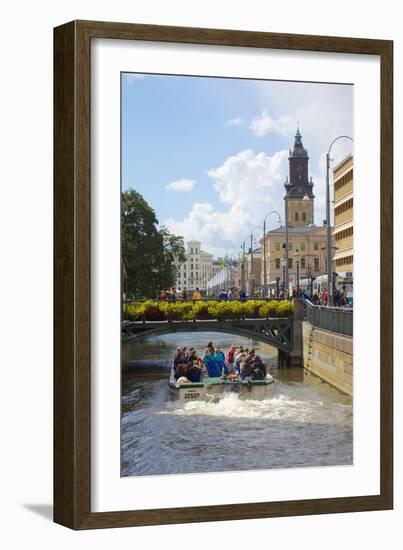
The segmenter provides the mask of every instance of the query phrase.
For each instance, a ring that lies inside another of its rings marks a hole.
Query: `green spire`
[[[299,129],[299,125],[298,123],[295,137],[295,145],[302,145],[302,137]]]

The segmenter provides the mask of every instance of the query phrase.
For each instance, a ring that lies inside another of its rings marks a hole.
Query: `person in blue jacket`
[[[214,359],[215,359],[220,370],[220,375],[224,374],[228,374],[229,372],[226,365],[225,360],[225,354],[217,347],[215,351]]]
[[[204,363],[206,367],[208,374],[209,377],[220,377],[221,375],[221,371],[215,358],[212,354],[210,349],[206,347],[205,352],[205,354],[203,360]]]

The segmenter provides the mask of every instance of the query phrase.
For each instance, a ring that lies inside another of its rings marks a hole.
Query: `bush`
[[[244,302],[236,301],[218,301],[212,300],[210,301],[161,302],[153,301],[137,302],[128,304],[127,309],[128,318],[132,321],[140,321],[145,315],[145,319],[149,321],[157,321],[169,319],[176,321],[190,321],[194,319],[202,320],[205,319],[232,319],[253,318],[282,317],[287,317],[293,313],[293,304],[287,300],[278,301],[276,300],[271,300],[264,302],[260,300],[251,300]]]

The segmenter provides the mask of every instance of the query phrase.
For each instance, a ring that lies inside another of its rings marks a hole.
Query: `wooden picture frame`
[[[393,42],[381,40],[301,35],[85,21],[74,21],[56,28],[54,34],[54,304],[54,521],[73,529],[103,528],[316,514],[391,509],[393,505],[393,300],[391,283],[393,275],[393,80]],[[95,38],[104,38],[258,48],[363,54],[380,56],[381,74],[381,159],[381,201],[380,205],[381,233],[381,316],[382,322],[381,345],[381,450],[380,493],[368,496],[160,509],[91,513],[91,458],[91,381],[90,360],[91,356],[90,227],[91,216],[90,127],[91,40]]]

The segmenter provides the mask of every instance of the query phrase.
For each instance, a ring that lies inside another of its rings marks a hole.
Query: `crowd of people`
[[[316,291],[312,295],[308,295],[305,291],[300,291],[301,297],[305,300],[303,301],[309,300],[312,304],[317,305],[321,305],[325,306],[329,305],[329,297],[327,289],[324,287],[319,295]],[[347,296],[346,285],[343,285],[341,290],[339,289],[335,289],[333,300],[333,307],[338,307],[349,308],[349,302]]]
[[[197,301],[202,299],[202,295],[198,287],[192,293],[188,293],[186,288],[179,291],[174,287],[170,290],[159,290],[156,297],[157,301],[175,301],[179,300],[183,301],[190,300]],[[299,296],[304,299],[304,301],[308,300],[315,305],[321,305],[325,306],[329,305],[329,296],[326,288],[322,288],[319,294],[317,291],[308,294],[305,290],[300,289]],[[238,289],[234,287],[227,289],[220,290],[216,297],[219,300],[233,300],[246,301],[248,297],[244,289]],[[346,285],[343,285],[341,290],[336,288],[333,299],[333,307],[340,307],[349,308],[349,303],[347,296]],[[278,292],[278,298],[291,300],[299,295],[296,289],[295,288],[291,297],[283,288],[280,288]],[[267,297],[277,297],[271,294]],[[254,298],[261,298],[257,294]]]
[[[267,374],[267,370],[265,365],[259,355],[252,349],[250,350],[241,346],[232,345],[226,355],[219,347],[215,347],[210,341],[204,351],[204,356],[200,357],[192,346],[188,351],[187,347],[178,347],[174,360],[175,379],[180,383],[193,382],[199,382],[202,376],[215,377],[227,376],[231,379],[241,378],[243,380],[264,380]]]
[[[191,295],[185,287],[182,291],[177,291],[176,287],[172,287],[172,290],[160,290],[157,292],[156,299],[158,301],[173,301],[180,300],[185,301],[191,299],[194,301],[200,300],[202,299],[202,295],[198,287],[194,291]]]

